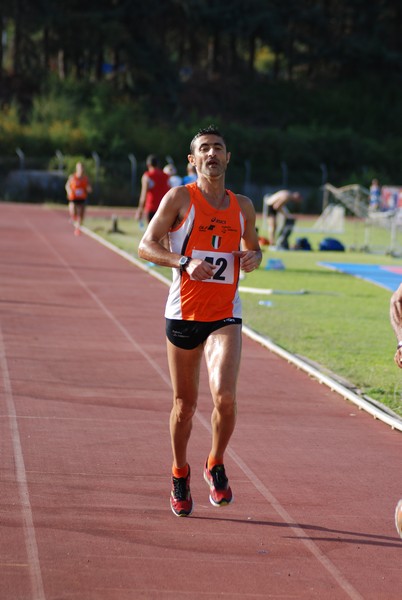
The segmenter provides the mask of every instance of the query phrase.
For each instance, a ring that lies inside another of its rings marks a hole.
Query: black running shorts
[[[193,349],[204,343],[210,334],[219,329],[225,326],[242,323],[242,319],[230,317],[225,319],[208,322],[166,319],[166,333],[167,337],[172,344],[183,349]]]

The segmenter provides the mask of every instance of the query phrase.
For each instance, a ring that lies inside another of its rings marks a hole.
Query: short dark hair
[[[195,142],[198,138],[204,135],[215,135],[221,138],[224,142],[226,146],[226,143],[225,138],[215,125],[212,124],[208,126],[199,130],[193,138],[190,144],[190,153],[193,154],[193,153]]]
[[[159,163],[158,157],[154,154],[149,154],[146,160],[146,165],[148,166],[157,167]]]

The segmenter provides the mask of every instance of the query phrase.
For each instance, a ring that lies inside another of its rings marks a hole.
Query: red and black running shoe
[[[179,478],[172,477],[172,488],[170,498],[170,505],[173,513],[179,517],[187,517],[192,513],[193,507],[193,503],[190,490],[190,467],[187,477]]]
[[[207,460],[204,470],[204,478],[210,489],[210,495],[209,497],[211,504],[217,507],[224,506],[231,503],[233,500],[233,495],[225,473],[225,468],[223,464],[216,465],[210,470],[208,470],[208,462]]]

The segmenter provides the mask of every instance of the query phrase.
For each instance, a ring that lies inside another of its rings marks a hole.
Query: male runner
[[[293,192],[285,189],[276,192],[270,196],[266,200],[268,208],[267,222],[269,234],[269,242],[271,246],[275,246],[276,240],[277,216],[278,213],[282,213],[286,219],[292,216],[286,206],[287,203],[292,202],[301,202],[302,198],[301,194],[296,191]]]
[[[210,489],[210,502],[215,506],[229,505],[233,497],[224,468],[224,454],[235,427],[236,415],[236,386],[241,354],[241,308],[238,290],[239,270],[249,272],[259,267],[262,257],[255,225],[255,210],[250,199],[225,189],[225,175],[230,156],[224,138],[214,125],[199,131],[192,140],[188,161],[196,167],[198,178],[196,182],[171,189],[164,197],[139,246],[139,257],[157,264],[173,267],[173,280],[165,309],[168,360],[173,390],[173,406],[170,418],[170,431],[173,455],[171,509],[176,516],[187,516],[191,514],[193,505],[190,489],[190,469],[187,457],[187,449],[197,402],[200,367],[203,353],[206,361],[213,404],[211,419],[212,429],[212,445],[204,467],[204,478]],[[162,241],[167,234],[169,241],[169,249],[165,248]]]
[[[92,188],[88,178],[85,173],[84,167],[81,162],[77,162],[74,173],[69,176],[65,186],[66,191],[69,204],[69,213],[74,225],[74,235],[80,235],[80,231],[84,218],[88,194],[92,192]]]
[[[141,222],[144,212],[148,223],[149,223],[155,214],[162,198],[170,188],[169,179],[169,175],[160,169],[157,156],[152,154],[147,157],[146,162],[147,169],[143,174],[141,180],[141,189],[138,207],[136,213],[136,219]]]

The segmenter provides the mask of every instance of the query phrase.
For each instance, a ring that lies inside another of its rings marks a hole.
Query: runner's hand
[[[250,272],[256,269],[259,265],[261,261],[261,251],[254,251],[248,250],[246,251],[233,251],[232,254],[240,258],[240,268],[245,272]]]
[[[394,360],[396,364],[399,368],[402,368],[402,348],[398,348],[394,356]]]
[[[188,265],[186,271],[194,280],[201,281],[207,280],[212,278],[215,271],[217,267],[206,261],[198,259],[193,258]]]

